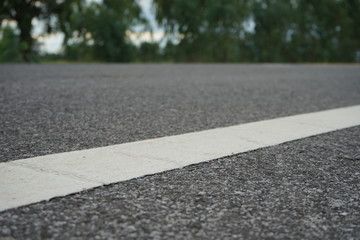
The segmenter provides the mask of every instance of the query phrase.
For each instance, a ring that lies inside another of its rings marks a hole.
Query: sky
[[[151,25],[154,32],[151,35],[150,32],[141,32],[140,34],[136,34],[128,32],[130,38],[136,45],[143,41],[151,41],[152,39],[156,41],[160,40],[163,37],[164,33],[158,26],[155,20],[155,16],[151,10],[152,0],[137,0],[143,11],[144,16],[148,19]],[[35,19],[33,21],[34,28],[33,35],[37,37],[38,41],[42,44],[40,48],[42,52],[52,53],[56,53],[60,51],[61,47],[64,37],[63,33],[55,33],[49,34],[45,36],[39,36],[42,32],[43,27],[44,27],[43,23]],[[101,2],[101,0],[86,0],[89,2]]]

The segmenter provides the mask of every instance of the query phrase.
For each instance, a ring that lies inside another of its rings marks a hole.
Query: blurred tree
[[[145,21],[140,16],[141,10],[136,1],[130,0],[124,0],[120,1],[114,0],[104,0],[103,3],[99,3],[93,2],[89,4],[84,1],[78,10],[73,12],[69,19],[69,25],[65,32],[65,48],[67,52],[76,50],[82,52],[79,48],[86,49],[91,49],[92,58],[99,61],[118,62],[124,62],[132,60],[135,53],[136,49],[129,40],[127,35],[130,27]],[[80,59],[84,55],[79,55]]]
[[[250,36],[252,55],[253,53],[253,60],[260,62],[276,62],[283,61],[284,55],[287,55],[285,44],[287,40],[287,32],[290,26],[291,26],[293,14],[291,1],[285,0],[274,1],[268,0],[263,0],[261,1],[253,1],[251,8],[252,8],[252,20],[254,21],[255,27],[254,31]]]
[[[156,42],[144,42],[139,46],[138,53],[138,60],[142,62],[152,62],[161,61],[161,56],[159,44]]]
[[[266,0],[254,0],[251,6],[253,19],[255,26],[254,32],[250,36],[251,53],[255,61],[264,62],[322,62],[345,61],[354,61],[356,52],[360,50],[359,21],[359,15],[354,12],[360,12],[360,1],[348,0],[319,0],[315,1],[309,0],[280,0],[276,1]]]
[[[63,56],[62,54],[54,53],[42,53],[39,57],[41,62],[44,63],[44,62],[46,63],[63,62]]]
[[[93,48],[94,47],[86,45],[84,42],[80,42],[78,43],[74,43],[67,45],[66,45],[64,53],[63,52],[65,60],[69,61],[80,62],[90,62],[94,61],[94,57]]]
[[[239,52],[239,40],[244,31],[244,27],[243,22],[247,20],[248,16],[248,7],[247,0],[229,0],[225,1],[211,0],[195,0],[191,1],[183,0],[154,0],[154,4],[156,11],[156,18],[168,34],[177,34],[180,41],[176,48],[176,60],[181,61],[218,61],[225,62],[238,60]]]
[[[21,60],[20,43],[19,36],[16,34],[14,29],[9,26],[5,26],[5,27],[1,29],[0,50],[0,62],[20,62]]]
[[[168,56],[167,51],[171,51],[177,61],[218,61],[222,62],[235,61],[282,62],[308,62],[355,61],[355,57],[360,51],[360,0],[354,0],[228,0],[224,1],[208,0],[196,0],[192,1],[180,0],[154,0],[154,4],[157,14],[157,20],[164,28],[168,35],[178,36],[179,44],[165,47],[165,56]],[[253,30],[245,26],[250,23],[255,26]]]
[[[81,2],[79,0],[1,0],[0,5],[0,26],[3,20],[15,21],[20,32],[19,36],[21,44],[21,50],[23,61],[31,61],[34,53],[34,40],[31,34],[33,27],[32,23],[33,19],[45,20],[46,24],[46,28],[48,32],[52,31],[58,26],[63,26],[67,16],[72,8],[71,5]],[[59,18],[61,21],[56,22],[54,18]]]
[[[300,53],[298,49],[299,57],[297,58],[306,61],[319,61],[323,62],[344,61],[346,62],[355,60],[356,51],[360,50],[359,21],[359,16],[353,13],[355,12],[360,13],[360,2],[351,0],[320,0],[316,1],[304,0],[298,0],[298,11],[304,11],[304,16],[298,16],[295,21],[294,38],[293,46],[303,46]]]
[[[173,61],[178,59],[176,52],[177,52],[177,44],[175,44],[171,41],[167,41],[165,46],[163,50],[162,48],[163,55],[162,53],[162,58],[164,61],[173,62]]]
[[[98,61],[121,62],[137,60],[149,61],[232,62],[238,61],[277,62],[352,62],[360,55],[360,0],[223,0],[153,0],[157,20],[163,27],[168,39],[176,39],[176,41],[168,41],[162,50],[157,43],[143,43],[139,48],[135,47],[129,36],[133,35],[131,28],[147,25],[141,14],[141,10],[136,0],[105,0],[98,2],[91,2],[79,0],[0,0],[0,25],[4,20],[16,22],[19,35],[7,28],[3,33],[2,49],[9,54],[6,58],[17,59],[14,49],[18,47],[23,61],[34,60],[37,45],[31,34],[34,18],[45,23],[44,33],[61,31],[65,34],[64,47],[64,55],[67,59],[77,61]],[[13,43],[7,39],[14,39]]]

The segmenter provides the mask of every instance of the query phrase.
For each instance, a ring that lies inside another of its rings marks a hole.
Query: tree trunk
[[[24,61],[26,62],[30,62],[31,60],[31,56],[33,52],[33,48],[34,40],[31,35],[32,29],[32,20],[34,17],[34,8],[29,4],[31,3],[22,2],[14,8],[16,8],[16,15],[14,18],[20,31],[21,54]]]

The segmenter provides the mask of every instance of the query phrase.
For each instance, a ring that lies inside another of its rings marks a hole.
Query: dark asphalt
[[[360,104],[360,65],[200,65],[104,65],[94,64],[92,65],[0,65],[0,162],[29,157],[89,148],[207,129],[302,113]]]
[[[0,213],[0,239],[356,239],[360,239],[360,126],[287,143],[163,173],[97,188],[68,196],[5,211]],[[188,132],[302,113],[360,104],[360,65],[97,65],[0,65],[0,162],[27,157],[114,144]]]
[[[360,126],[348,129],[283,144],[175,170],[94,189],[62,198],[56,198],[48,202],[43,202],[0,213],[0,236],[18,239],[200,239],[360,239]]]

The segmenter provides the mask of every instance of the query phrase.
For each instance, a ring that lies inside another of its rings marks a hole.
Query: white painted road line
[[[77,192],[106,184],[118,182],[142,176],[161,172],[234,154],[240,153],[332,131],[360,125],[360,105],[292,116],[203,131],[122,144],[85,150],[43,156],[13,161],[0,164],[0,211]]]

